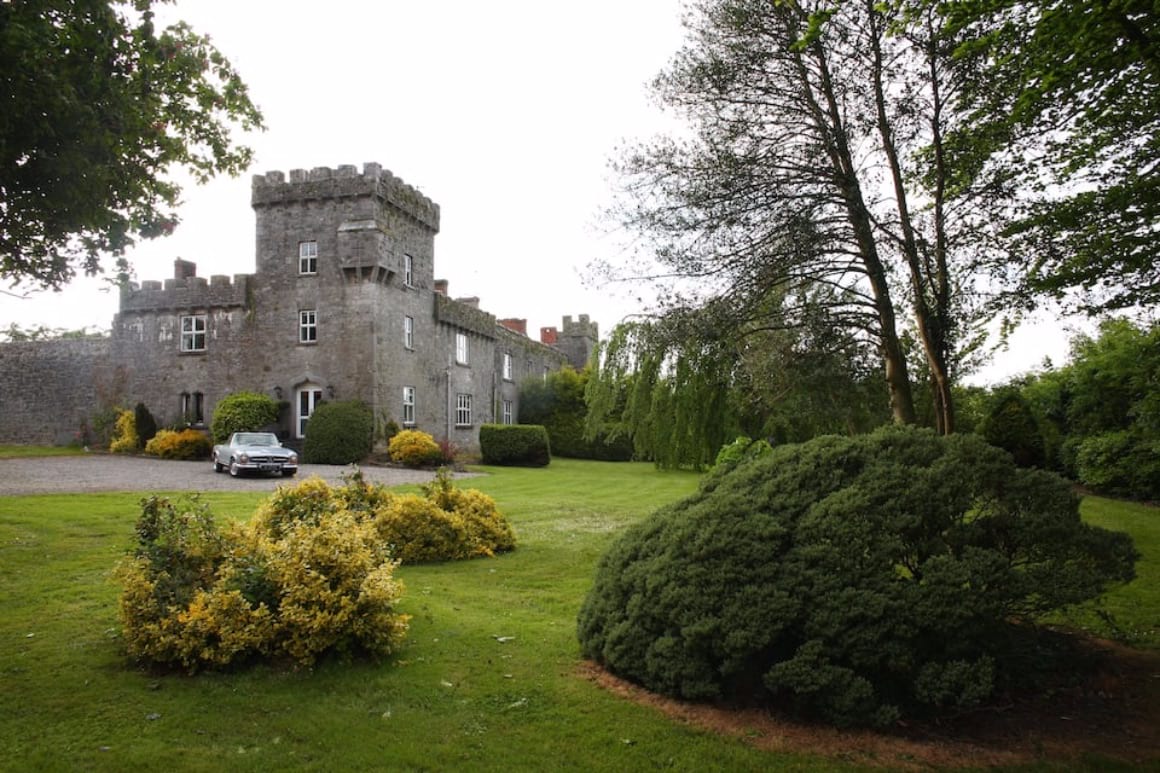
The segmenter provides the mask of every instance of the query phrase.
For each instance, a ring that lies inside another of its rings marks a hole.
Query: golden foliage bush
[[[144,501],[135,554],[121,562],[117,571],[122,587],[119,610],[127,652],[133,657],[194,672],[204,667],[221,667],[260,656],[283,657],[307,666],[323,653],[389,655],[401,644],[410,618],[395,609],[404,589],[392,576],[397,565],[369,522],[349,511],[322,512],[318,517],[282,521],[259,518],[220,533],[206,509],[193,500],[176,504],[156,497]]]
[[[393,462],[410,467],[420,467],[438,464],[443,461],[443,451],[430,434],[416,430],[405,430],[395,434],[388,443],[388,455]]]
[[[116,421],[113,438],[110,443],[109,450],[115,453],[133,453],[140,449],[140,441],[137,431],[134,411],[126,409],[119,412]]]
[[[164,459],[187,460],[194,460],[207,458],[213,449],[210,439],[203,432],[190,428],[179,431],[161,429],[145,445],[144,452],[148,455],[156,456]]]
[[[250,522],[219,531],[207,507],[194,499],[176,503],[158,496],[144,500],[137,526],[138,548],[116,570],[122,586],[119,610],[127,651],[135,658],[195,671],[205,667],[221,667],[257,657],[286,658],[307,666],[324,653],[390,655],[406,635],[409,617],[396,611],[404,589],[393,575],[399,563],[475,558],[515,548],[514,533],[492,498],[478,491],[456,489],[445,470],[420,494],[394,494],[382,486],[368,484],[356,470],[341,487],[332,487],[317,477],[280,488],[259,506]]]

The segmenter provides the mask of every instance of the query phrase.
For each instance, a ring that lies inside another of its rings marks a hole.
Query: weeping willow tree
[[[890,421],[890,397],[882,377],[880,361],[869,338],[834,324],[825,295],[815,293],[808,303],[780,295],[762,300],[732,297],[647,320],[620,324],[602,345],[585,391],[588,407],[586,435],[631,436],[637,458],[654,460],[659,466],[699,468],[712,464],[720,447],[740,435],[764,438],[774,443],[799,442],[826,433],[856,434]]]

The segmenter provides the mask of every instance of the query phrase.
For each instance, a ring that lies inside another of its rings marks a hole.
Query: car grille
[[[249,458],[251,463],[263,464],[276,463],[284,464],[288,461],[285,457],[265,455],[250,455]]]

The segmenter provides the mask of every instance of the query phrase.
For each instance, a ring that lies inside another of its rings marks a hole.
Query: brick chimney
[[[556,327],[540,327],[540,342],[547,345],[554,345],[557,343],[558,335],[558,331]]]
[[[527,320],[525,319],[508,318],[498,320],[498,323],[507,329],[527,337]]]
[[[434,281],[434,291],[437,293],[445,296],[448,295],[449,285],[449,281],[445,279],[438,279]]]
[[[174,262],[174,278],[178,280],[185,280],[191,278],[196,277],[196,264],[195,262],[177,258]]]

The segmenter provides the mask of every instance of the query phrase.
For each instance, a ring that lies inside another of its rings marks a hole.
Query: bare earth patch
[[[843,730],[794,722],[757,708],[740,710],[705,704],[689,703],[651,693],[640,686],[614,676],[593,662],[584,663],[580,675],[605,689],[642,705],[650,706],[683,723],[740,739],[768,751],[820,755],[855,764],[902,770],[1010,765],[1038,761],[1067,762],[1092,754],[1133,764],[1160,761],[1160,652],[1135,650],[1102,640],[1092,643],[1103,656],[1100,667],[1085,686],[1059,691],[1050,696],[1011,700],[1008,704],[964,716],[952,722],[902,723],[892,732]]]

